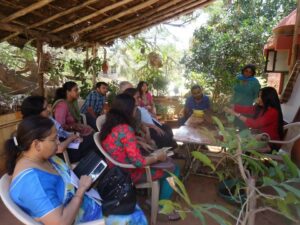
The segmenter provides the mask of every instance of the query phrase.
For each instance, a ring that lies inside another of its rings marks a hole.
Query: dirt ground
[[[217,187],[218,183],[217,179],[200,176],[191,175],[188,180],[186,186],[191,198],[194,203],[201,203],[220,204],[228,208],[233,214],[237,214],[237,209],[233,206],[229,204],[217,195]],[[256,224],[259,225],[289,225],[288,221],[281,217],[276,214],[268,212],[258,214]],[[179,225],[199,225],[202,223],[190,213],[185,220],[181,221],[171,222],[167,220],[165,216],[158,216],[157,225],[164,225],[168,224]],[[0,204],[0,225],[21,225],[21,223],[15,219],[13,215],[8,211],[1,201]],[[150,214],[150,209],[141,200],[140,204],[144,210],[147,216]],[[207,217],[207,225],[213,225],[218,224],[210,218]],[[234,221],[231,220],[232,224],[235,224]],[[227,220],[231,218],[226,217]]]

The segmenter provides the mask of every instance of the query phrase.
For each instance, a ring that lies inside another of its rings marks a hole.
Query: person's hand
[[[92,183],[92,178],[90,176],[84,175],[82,177],[81,175],[79,182],[78,191],[81,191],[83,195],[88,189],[89,189]]]
[[[71,142],[78,138],[78,135],[74,134],[71,134],[67,139],[71,141]]]
[[[154,130],[157,132],[159,136],[163,136],[165,133],[162,129],[156,126],[155,126]]]
[[[234,112],[231,108],[225,107],[224,106],[224,110],[226,113],[233,114],[234,114]]]
[[[154,151],[154,148],[150,145],[144,142],[139,142],[139,145],[144,149],[147,151],[152,151],[150,152]]]
[[[160,161],[165,161],[167,158],[167,153],[164,151],[160,151],[162,152],[157,152],[156,156],[159,162]]]

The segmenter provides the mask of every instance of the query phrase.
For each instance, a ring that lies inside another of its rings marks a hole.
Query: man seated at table
[[[105,104],[106,99],[106,95],[108,91],[108,84],[104,82],[97,82],[95,90],[91,91],[86,98],[86,99],[80,111],[86,115],[88,125],[89,125],[95,129],[93,130],[97,130],[96,124],[96,120],[98,116],[102,113],[104,104]]]
[[[182,125],[186,122],[189,117],[193,114],[193,110],[209,110],[210,108],[210,102],[209,97],[203,94],[202,88],[198,85],[193,85],[191,89],[191,96],[189,96],[186,100],[183,114],[184,114],[182,118],[179,119],[179,124]]]

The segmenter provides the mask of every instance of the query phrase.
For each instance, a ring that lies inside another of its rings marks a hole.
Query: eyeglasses
[[[45,141],[54,142],[58,142],[59,141],[59,137],[57,136],[56,135],[55,139],[50,140],[52,139],[38,139],[41,141]]]

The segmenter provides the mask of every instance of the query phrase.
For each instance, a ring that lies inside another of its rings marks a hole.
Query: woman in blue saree
[[[39,116],[32,116],[23,120],[18,127],[16,135],[11,139],[7,140],[5,147],[7,159],[7,169],[9,174],[12,175],[12,182],[10,188],[10,194],[13,201],[27,213],[36,220],[46,225],[68,225],[100,219],[104,218],[107,225],[147,224],[146,218],[140,208],[136,206],[135,210],[132,214],[126,215],[111,215],[105,218],[102,213],[101,204],[85,194],[92,182],[90,176],[81,176],[77,189],[71,182],[71,171],[61,159],[55,156],[58,142],[56,129],[53,123],[50,119]]]

